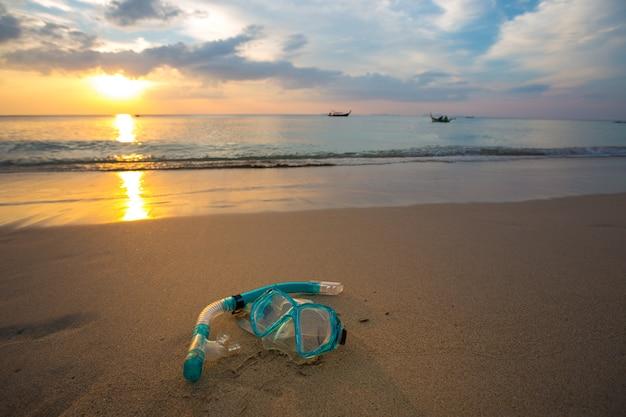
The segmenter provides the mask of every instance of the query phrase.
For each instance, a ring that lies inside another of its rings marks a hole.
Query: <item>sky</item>
[[[486,116],[603,119],[626,119],[626,0],[331,0],[227,0],[0,0],[0,114],[218,113],[316,113],[352,109],[355,114],[422,114],[426,112]]]

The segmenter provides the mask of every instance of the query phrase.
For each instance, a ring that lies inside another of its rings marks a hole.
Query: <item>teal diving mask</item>
[[[288,293],[320,295],[339,295],[343,290],[343,286],[340,282],[320,281],[293,281],[272,284],[218,300],[208,305],[201,311],[192,334],[192,339],[183,366],[183,374],[186,380],[193,382],[200,380],[205,360],[215,360],[238,350],[238,345],[229,343],[227,337],[212,335],[211,320],[226,312],[239,312],[243,315],[248,314],[250,319],[240,320],[239,324],[246,330],[261,338],[265,348],[279,350],[287,354],[297,362],[306,361],[333,350],[345,342],[346,332],[336,312],[330,307],[291,297]]]
[[[279,350],[289,354],[296,353],[301,359],[311,359],[336,349],[340,344],[344,344],[347,334],[335,310],[325,305],[294,299],[286,293],[277,289],[271,289],[259,298],[252,304],[249,315],[250,331],[261,339],[266,348]]]

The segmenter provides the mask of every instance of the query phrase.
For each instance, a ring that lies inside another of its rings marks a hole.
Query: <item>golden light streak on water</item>
[[[117,114],[114,119],[114,125],[118,131],[118,135],[116,139],[118,142],[131,143],[136,141],[135,128],[135,124],[134,120],[132,116],[128,114]]]

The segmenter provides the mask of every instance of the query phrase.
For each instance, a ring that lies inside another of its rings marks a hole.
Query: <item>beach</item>
[[[310,2],[125,0],[0,1],[0,417],[292,417],[626,417],[626,12],[625,0],[449,1]]]
[[[626,193],[503,203],[465,203],[194,216],[121,223],[0,229],[0,416],[254,415],[291,416],[618,416],[625,412],[626,222]],[[240,353],[206,365],[202,379],[194,385],[183,380],[181,368],[197,315],[206,303],[277,281],[310,279],[343,282],[346,290],[338,297],[312,297],[337,309],[348,330],[347,344],[310,365],[294,365],[287,357],[263,350],[260,342],[240,329],[229,314],[219,318],[214,332],[228,334],[242,346]]]

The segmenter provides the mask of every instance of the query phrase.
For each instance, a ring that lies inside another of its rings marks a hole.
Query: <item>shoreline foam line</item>
[[[79,171],[122,171],[145,170],[210,169],[254,168],[282,168],[375,165],[415,162],[441,162],[445,163],[503,161],[523,159],[562,158],[589,158],[626,157],[626,146],[563,147],[559,148],[486,146],[428,146],[411,148],[352,152],[298,152],[290,153],[264,152],[262,147],[251,153],[243,155],[238,150],[230,150],[231,156],[224,156],[224,150],[215,145],[202,145],[152,143],[128,145],[112,143],[108,141],[58,141],[54,142],[32,141],[8,141],[0,144],[0,172]]]

